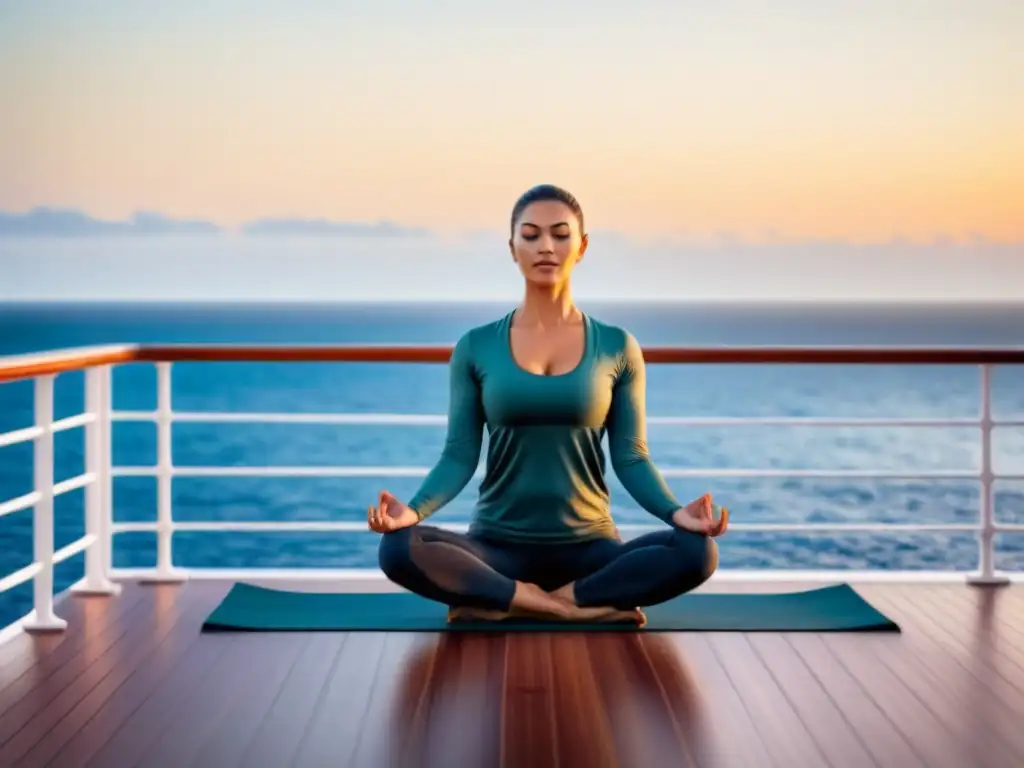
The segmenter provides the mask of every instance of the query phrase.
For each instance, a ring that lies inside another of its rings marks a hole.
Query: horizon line
[[[491,306],[518,303],[520,299],[467,299],[462,297],[423,299],[368,299],[352,300],[276,298],[235,298],[216,299],[162,298],[85,298],[71,299],[49,298],[0,298],[0,310],[10,306],[45,305],[51,306],[102,305],[136,306],[140,305],[191,306],[249,305],[254,306],[276,305],[296,307],[301,306],[319,307],[402,306],[426,305]],[[694,298],[667,298],[663,297],[643,298],[593,297],[577,300],[575,304],[660,305],[687,305],[818,306],[912,305],[950,306],[954,305],[1024,307],[1024,299],[980,299],[976,298],[888,297],[874,298],[849,298],[827,299],[799,298],[740,298],[718,297]]]

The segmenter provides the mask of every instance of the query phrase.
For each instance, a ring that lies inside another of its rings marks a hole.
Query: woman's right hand
[[[381,491],[377,506],[368,507],[368,525],[371,530],[378,533],[389,533],[419,523],[419,517],[416,512],[395,497],[387,491]]]

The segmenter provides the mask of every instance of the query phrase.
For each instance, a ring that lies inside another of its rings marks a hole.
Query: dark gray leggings
[[[533,583],[548,591],[575,581],[576,602],[581,606],[610,606],[625,610],[661,603],[704,584],[718,565],[718,548],[713,538],[676,528],[646,534],[625,543],[610,539],[563,544],[528,544],[504,542],[419,524],[380,537],[379,565],[389,580],[421,596],[448,605],[508,610],[517,581]]]

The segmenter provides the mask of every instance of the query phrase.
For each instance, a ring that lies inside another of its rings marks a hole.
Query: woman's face
[[[574,267],[582,258],[587,246],[587,237],[581,233],[578,219],[570,207],[559,201],[539,201],[529,205],[522,213],[517,222],[510,242],[511,253],[525,279],[535,285],[552,286],[567,282]]]

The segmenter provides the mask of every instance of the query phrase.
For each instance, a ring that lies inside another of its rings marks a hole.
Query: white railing
[[[79,594],[117,594],[121,588],[108,577],[111,571],[110,460],[110,408],[111,372],[109,366],[88,369],[85,373],[85,413],[54,422],[54,373],[37,376],[34,381],[34,426],[0,435],[0,448],[33,440],[34,491],[0,504],[0,518],[33,507],[33,562],[0,580],[0,594],[33,580],[33,610],[20,621],[25,630],[46,631],[63,630],[67,622],[55,614],[54,606],[54,567],[81,552],[85,551],[85,576],[70,589]],[[54,502],[55,497],[81,488],[85,489],[85,535],[73,542],[55,551]],[[54,483],[54,435],[80,426],[85,428],[85,470],[82,474]]]
[[[35,425],[0,435],[0,447],[34,441],[34,491],[0,504],[0,517],[33,507],[33,563],[0,580],[0,594],[33,579],[35,608],[19,622],[21,628],[32,631],[62,630],[67,625],[54,608],[54,566],[84,551],[85,576],[71,587],[71,592],[110,595],[119,592],[119,580],[171,582],[189,579],[328,580],[375,574],[372,569],[184,569],[173,566],[173,533],[178,532],[366,532],[365,522],[291,521],[176,522],[173,515],[171,485],[174,477],[200,476],[317,477],[416,477],[426,475],[430,467],[345,466],[176,467],[172,459],[172,432],[175,422],[433,426],[446,424],[444,415],[174,412],[172,405],[171,362],[157,360],[157,407],[155,411],[112,411],[112,365],[132,359],[133,346],[92,353],[93,367],[85,356],[85,413],[54,422],[54,373],[21,374],[34,379]],[[650,417],[649,424],[679,426],[977,427],[981,435],[981,471],[913,471],[662,468],[664,477],[761,478],[953,479],[978,481],[982,487],[978,522],[967,524],[919,523],[895,524],[875,523],[847,524],[730,523],[730,530],[753,532],[866,532],[870,533],[969,532],[979,536],[979,567],[975,572],[782,572],[774,570],[732,572],[740,578],[791,579],[909,578],[915,580],[957,577],[974,584],[1004,584],[1023,575],[994,571],[994,536],[1001,532],[1024,532],[1024,525],[998,523],[994,518],[993,489],[994,480],[1024,480],[1024,475],[995,474],[992,464],[992,434],[994,427],[1024,427],[1024,419],[994,421],[991,403],[991,364],[980,364],[981,409],[978,418],[938,419],[718,418]],[[116,421],[155,421],[157,437],[157,461],[154,467],[112,467],[112,423]],[[156,476],[158,493],[155,522],[114,523],[112,478],[128,476]],[[54,550],[54,497],[81,488],[85,489],[85,536],[58,550]],[[131,532],[153,532],[157,539],[157,562],[154,568],[113,568],[112,563],[113,536]],[[77,427],[85,428],[85,472],[75,477],[54,483],[54,434]],[[625,524],[618,527],[626,533],[656,529],[657,525]],[[466,524],[440,524],[443,528],[466,530]],[[77,369],[69,362],[56,367],[61,371]],[[28,358],[6,359],[8,367]]]

